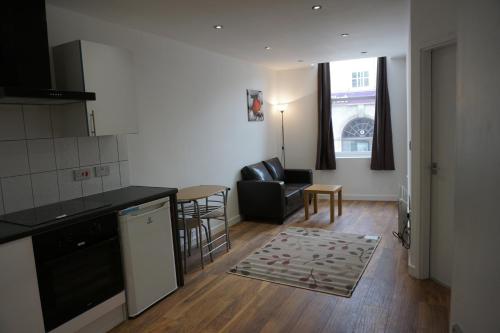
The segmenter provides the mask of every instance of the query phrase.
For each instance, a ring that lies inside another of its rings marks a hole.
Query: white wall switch
[[[96,177],[103,176],[109,176],[110,172],[110,166],[97,166],[96,165],[95,170]]]
[[[81,169],[75,170],[73,172],[73,177],[74,181],[80,181],[89,179],[92,177],[92,173],[90,168],[85,168]]]

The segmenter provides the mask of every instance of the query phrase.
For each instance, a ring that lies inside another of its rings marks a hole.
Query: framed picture
[[[264,121],[264,106],[263,95],[262,91],[257,90],[247,89],[247,105],[248,121]]]

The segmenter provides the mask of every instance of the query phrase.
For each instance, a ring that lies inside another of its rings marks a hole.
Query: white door
[[[431,115],[431,133],[432,137],[431,152],[432,163],[431,170],[431,235],[430,258],[430,274],[431,278],[447,286],[451,286],[451,279],[453,263],[453,247],[454,239],[453,235],[454,215],[454,182],[455,172],[454,168],[455,152],[456,86],[456,45],[449,45],[432,51],[431,58]]]

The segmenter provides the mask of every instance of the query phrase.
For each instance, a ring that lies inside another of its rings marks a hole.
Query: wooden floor
[[[287,220],[285,226],[252,222],[241,222],[230,229],[232,248],[228,254],[221,252],[202,272],[199,267],[199,258],[194,252],[188,265],[190,272],[186,277],[186,285],[135,319],[127,321],[116,328],[114,332],[326,332],[448,332],[449,290],[431,281],[414,280],[407,273],[407,251],[403,249],[391,233],[396,229],[397,208],[395,203],[379,202],[344,201],[343,216],[337,217],[333,225],[329,224],[328,201],[321,201],[319,213],[311,216],[309,222],[303,222],[304,214],[301,210]],[[267,242],[282,229],[291,225],[327,228],[341,232],[382,235],[382,240],[351,298],[347,298],[275,284],[225,273],[230,267]]]

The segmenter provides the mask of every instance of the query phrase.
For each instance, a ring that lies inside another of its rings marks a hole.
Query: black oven
[[[51,231],[41,235],[33,236],[33,242],[41,301],[45,326],[45,330],[49,331],[57,327],[93,307],[119,293],[124,289],[119,241],[118,236],[117,218],[114,213],[86,221],[77,223]]]

